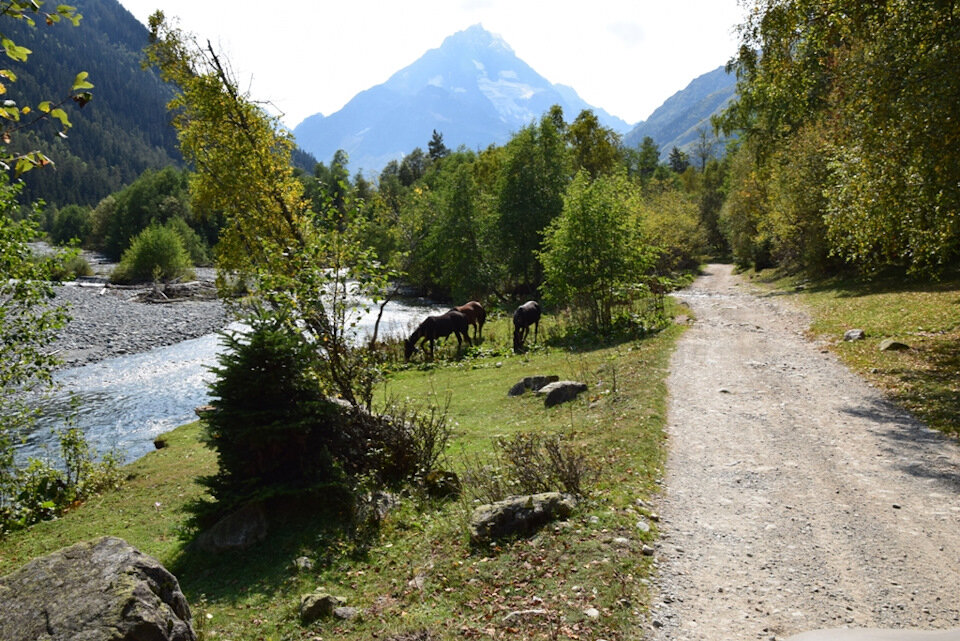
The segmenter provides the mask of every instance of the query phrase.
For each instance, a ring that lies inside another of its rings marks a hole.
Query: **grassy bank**
[[[521,431],[563,432],[571,435],[602,473],[569,523],[550,528],[533,537],[478,551],[470,549],[465,525],[472,506],[462,501],[432,502],[409,496],[367,537],[348,536],[321,513],[291,514],[285,522],[272,522],[268,540],[246,552],[212,557],[196,553],[185,541],[186,504],[203,494],[195,479],[214,470],[213,454],[199,443],[199,424],[184,426],[167,435],[168,446],[128,466],[128,479],[121,491],[98,497],[54,522],[43,523],[0,541],[0,575],[8,572],[30,559],[77,541],[107,534],[117,535],[160,560],[179,577],[205,639],[335,639],[572,638],[634,639],[642,636],[652,558],[641,554],[641,545],[655,536],[656,523],[645,504],[655,494],[663,457],[667,361],[681,329],[675,325],[649,338],[608,347],[573,350],[539,347],[520,357],[509,353],[507,320],[499,320],[486,331],[487,340],[475,356],[436,366],[416,366],[394,373],[383,388],[381,398],[408,399],[417,404],[448,403],[455,436],[444,465],[462,472],[465,460],[489,457],[497,438]],[[549,409],[530,395],[510,399],[505,392],[523,375],[554,374],[587,382],[590,390],[575,402]],[[297,614],[299,596],[322,586],[364,611],[360,619],[300,625]],[[312,570],[296,572],[292,560],[305,555],[315,563]],[[509,612],[543,610],[508,619]],[[654,526],[649,533],[637,527],[640,521]]]
[[[866,283],[849,280],[829,280],[821,282],[802,282],[795,278],[781,278],[769,272],[750,275],[754,281],[774,286],[803,305],[812,314],[812,333],[829,343],[837,354],[853,369],[890,394],[892,398],[930,426],[960,438],[960,278],[924,283],[890,279]],[[907,344],[910,350],[880,352],[880,343],[888,338]],[[855,328],[865,330],[866,340],[843,342],[844,331]]]

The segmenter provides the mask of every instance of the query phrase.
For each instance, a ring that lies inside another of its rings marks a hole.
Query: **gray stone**
[[[653,548],[648,545],[644,544],[646,545],[643,545],[641,551],[644,556],[653,556],[655,552]]]
[[[300,556],[294,560],[294,566],[298,572],[308,571],[314,568],[314,564],[311,559],[305,556]]]
[[[342,607],[338,607],[333,610],[333,617],[341,620],[351,620],[357,618],[360,614],[360,610],[357,608],[344,606]]]
[[[639,519],[636,524],[636,528],[640,531],[644,533],[650,533],[651,527],[647,521],[643,519]]]
[[[472,515],[470,525],[471,542],[475,545],[523,534],[532,533],[549,522],[568,517],[576,506],[576,499],[571,495],[553,492],[513,497],[491,504],[477,506]]]
[[[598,619],[600,616],[600,611],[595,608],[591,607],[584,611],[584,615],[591,619]]]
[[[548,384],[559,381],[559,376],[555,375],[538,375],[526,377],[514,385],[508,392],[508,396],[518,396],[523,394],[527,389],[536,392]]]
[[[196,637],[192,627],[189,607],[176,578],[153,558],[140,552],[121,539],[113,537],[104,537],[93,541],[80,543],[31,561],[16,571],[0,579],[0,640],[43,639],[47,641],[132,641],[146,639],[161,641],[194,641]]]
[[[527,620],[527,619],[543,617],[548,615],[547,609],[537,608],[536,609],[532,609],[513,611],[507,614],[504,618],[504,622],[510,622],[518,619]]]
[[[588,389],[586,384],[573,381],[557,381],[548,384],[536,391],[536,394],[545,396],[544,404],[547,408],[570,401],[574,399],[581,393]]]
[[[335,610],[342,607],[347,603],[345,598],[334,596],[323,590],[317,590],[312,593],[301,596],[300,605],[300,618],[303,623],[308,624],[322,618],[328,618],[334,616]]]
[[[856,341],[865,339],[866,335],[864,330],[860,329],[850,329],[845,332],[843,337],[844,341]]]
[[[195,543],[201,550],[214,553],[245,549],[265,539],[267,534],[267,518],[262,505],[258,503],[250,503],[239,510],[223,518],[210,528],[198,536]]]
[[[910,346],[904,343],[897,341],[893,339],[885,339],[880,343],[879,348],[880,351],[898,351],[909,350]]]

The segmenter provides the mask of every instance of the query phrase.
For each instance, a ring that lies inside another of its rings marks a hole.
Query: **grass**
[[[466,524],[472,507],[466,500],[438,502],[411,494],[366,537],[343,531],[329,515],[303,510],[271,525],[268,540],[243,553],[203,556],[190,547],[184,507],[204,493],[196,478],[214,471],[216,459],[199,441],[200,427],[196,422],[167,434],[168,445],[127,466],[128,479],[122,490],[94,499],[60,518],[0,539],[0,575],[29,560],[74,542],[108,534],[119,536],[162,562],[178,576],[203,639],[452,639],[456,638],[551,639],[637,639],[643,636],[651,561],[639,548],[657,534],[638,530],[637,521],[651,517],[645,503],[655,494],[664,457],[665,381],[670,353],[683,328],[674,325],[644,340],[575,350],[538,346],[520,357],[510,353],[507,319],[499,319],[485,327],[485,341],[461,358],[432,364],[414,363],[392,374],[377,398],[408,399],[414,404],[448,403],[455,436],[444,465],[462,472],[466,461],[489,456],[496,438],[522,431],[564,432],[584,448],[602,475],[570,520],[529,537],[478,551],[469,546]],[[531,395],[509,398],[505,392],[524,375],[553,374],[585,381],[590,390],[572,403],[549,409]],[[364,611],[360,619],[301,624],[298,618],[299,597],[321,586]],[[293,559],[307,555],[315,564],[312,570],[296,572]],[[545,610],[508,620],[509,612]],[[598,619],[585,614],[590,607],[600,612]]]
[[[811,333],[827,342],[846,364],[885,391],[897,402],[930,426],[954,437],[960,437],[960,277],[937,282],[918,282],[901,279],[886,279],[869,282],[836,279],[802,284],[796,277],[784,278],[768,272],[753,276],[754,280],[771,285],[800,302],[812,315]],[[907,351],[879,351],[879,344],[888,337],[911,346]],[[866,340],[843,342],[844,331],[855,328],[865,330]]]

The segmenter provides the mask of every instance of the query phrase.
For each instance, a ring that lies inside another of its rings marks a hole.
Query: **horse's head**
[[[408,361],[415,350],[416,338],[409,338],[404,340],[404,352],[405,360]]]
[[[521,331],[519,325],[515,325],[513,336],[513,349],[516,354],[520,354],[522,350]]]

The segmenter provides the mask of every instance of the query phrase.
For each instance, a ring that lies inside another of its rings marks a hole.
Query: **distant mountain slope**
[[[552,84],[517,57],[507,43],[476,25],[447,38],[439,48],[430,50],[412,64],[396,73],[384,83],[360,93],[339,111],[326,117],[320,114],[308,117],[293,130],[299,145],[322,161],[327,162],[339,148],[348,152],[352,171],[379,172],[390,160],[399,158],[418,146],[425,149],[434,129],[443,134],[445,144],[452,149],[462,145],[472,149],[505,143],[514,132],[541,117],[554,104],[562,105],[567,120],[572,120],[583,108],[592,108],[570,88]],[[599,109],[593,108],[603,124],[621,133],[629,129],[629,124]]]
[[[661,151],[661,160],[665,160],[671,149],[675,146],[685,151],[689,150],[698,139],[698,129],[704,126],[712,137],[711,116],[721,111],[736,95],[736,79],[734,74],[727,74],[722,66],[695,79],[684,88],[665,101],[647,120],[636,125],[624,138],[624,145],[632,147],[638,146],[647,135],[654,139]]]
[[[5,62],[19,77],[7,96],[22,105],[36,105],[39,100],[56,100],[65,95],[78,71],[89,71],[94,99],[81,110],[72,104],[67,107],[72,124],[67,141],[57,137],[58,128],[50,124],[15,138],[12,148],[39,148],[54,160],[55,167],[26,173],[24,200],[44,199],[49,203],[60,205],[72,203],[95,204],[103,197],[131,182],[146,168],[157,168],[180,162],[175,133],[165,106],[172,94],[153,72],[141,70],[140,62],[148,37],[147,29],[115,0],[75,0],[74,4],[83,18],[77,28],[65,21],[49,27],[40,22],[33,29],[15,20],[5,20],[2,31],[6,37],[34,51],[26,63]]]

